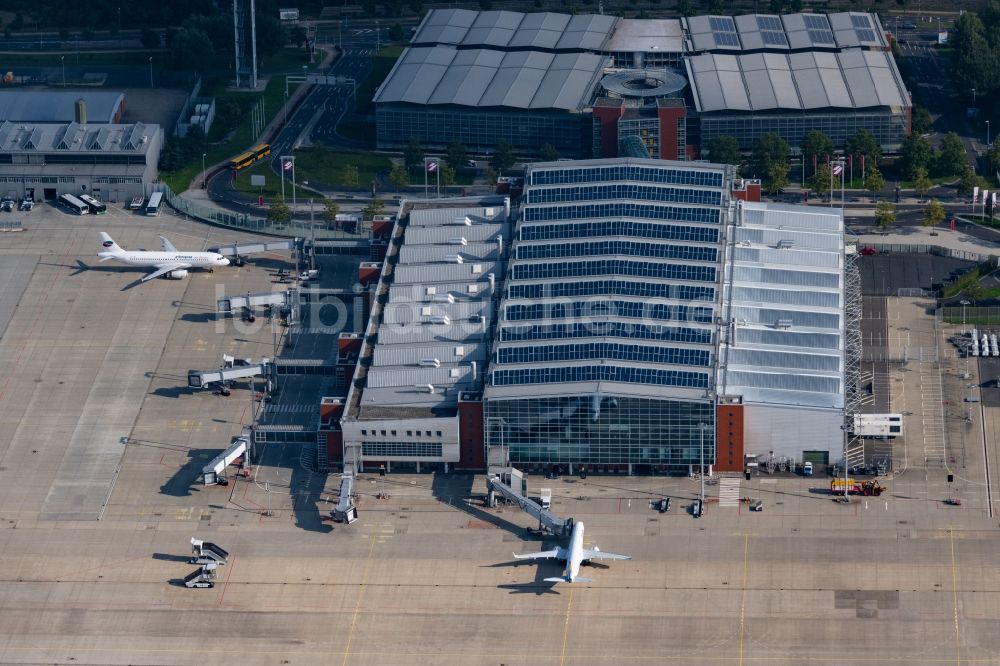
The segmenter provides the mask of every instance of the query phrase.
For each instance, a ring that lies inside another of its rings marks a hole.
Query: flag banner
[[[287,171],[292,169],[293,167],[293,161],[289,160],[283,163],[283,170]]]
[[[843,172],[843,166],[840,164],[834,164],[832,168],[832,174],[835,176],[840,176]]]
[[[978,202],[979,192],[979,186],[975,186],[973,192],[973,203],[977,203]]]
[[[432,173],[437,171],[438,169],[438,162],[434,161],[432,161],[427,163],[426,168],[427,171]]]

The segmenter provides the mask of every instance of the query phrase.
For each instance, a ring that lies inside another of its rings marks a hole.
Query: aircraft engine
[[[188,269],[178,269],[169,272],[164,276],[170,279],[182,279],[188,275]]]

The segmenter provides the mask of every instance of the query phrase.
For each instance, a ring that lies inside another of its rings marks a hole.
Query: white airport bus
[[[153,192],[148,201],[145,208],[145,214],[148,216],[159,216],[162,199],[162,192]]]
[[[106,213],[106,205],[90,195],[82,194],[78,199],[87,205],[91,214],[102,215]]]
[[[58,199],[58,203],[63,207],[69,211],[79,215],[89,214],[89,206],[73,195],[67,193],[62,195]]]

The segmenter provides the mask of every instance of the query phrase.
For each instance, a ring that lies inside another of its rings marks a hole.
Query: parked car
[[[8,212],[13,211],[14,207],[14,200],[10,197],[3,197],[0,201],[0,210]]]

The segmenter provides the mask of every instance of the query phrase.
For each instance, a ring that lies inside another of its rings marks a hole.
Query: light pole
[[[65,57],[64,55],[60,56],[60,57],[62,69],[62,85],[64,88],[66,84],[65,69]]]
[[[154,87],[153,80],[153,58],[151,55],[149,58],[149,69],[150,83],[150,87],[152,88]]]
[[[989,149],[990,145],[990,122],[991,121],[987,120],[985,122],[987,131],[986,134],[986,148]]]
[[[203,185],[203,189],[207,189],[207,175],[205,172],[205,162],[207,153],[202,153],[202,165]]]
[[[846,411],[845,413],[845,423],[840,426],[843,432],[843,456],[844,478],[844,503],[849,503],[849,488],[848,465],[848,456],[847,452],[848,444],[848,426],[846,422]]]
[[[973,97],[973,107],[977,106],[976,105],[976,90],[977,89],[973,88],[971,90]]]
[[[963,336],[967,332],[966,323],[966,307],[971,304],[968,300],[963,299],[960,303],[963,308]]]
[[[698,517],[702,514],[704,509],[705,495],[705,490],[704,475],[705,471],[704,454],[704,432],[706,427],[707,427],[705,423],[699,423],[700,459],[700,470],[699,477],[700,481],[699,500],[699,504]]]

